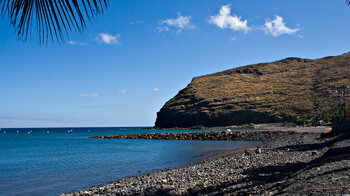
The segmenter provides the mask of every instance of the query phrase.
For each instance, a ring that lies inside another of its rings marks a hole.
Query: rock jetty
[[[251,130],[247,131],[223,131],[201,132],[179,133],[157,133],[135,134],[120,135],[104,136],[94,136],[90,138],[97,139],[145,139],[168,140],[237,140],[256,141],[260,141],[264,143],[268,143],[271,147],[274,141],[278,141],[283,140],[287,143],[290,142],[294,143],[298,143],[299,139],[299,135],[292,131],[262,131]],[[303,136],[309,135],[314,136],[314,133],[302,133]]]

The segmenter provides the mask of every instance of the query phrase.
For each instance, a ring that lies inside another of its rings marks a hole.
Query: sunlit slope
[[[292,121],[297,117],[310,119],[316,114],[321,111],[329,109],[335,102],[335,95],[334,91],[335,87],[344,84],[350,84],[350,52],[342,55],[333,57],[327,57],[313,60],[296,58],[287,58],[282,60],[269,63],[262,63],[240,67],[208,75],[193,78],[190,84],[165,104],[157,114],[157,118],[155,126],[164,128],[175,127],[184,127],[203,126],[207,127],[236,125],[250,123],[262,123]]]

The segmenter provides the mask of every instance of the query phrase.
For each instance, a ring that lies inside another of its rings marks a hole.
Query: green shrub
[[[322,120],[326,122],[330,122],[335,118],[338,106],[335,106],[331,108],[332,109],[322,111],[317,114],[315,118],[316,121]],[[349,121],[350,117],[350,105],[348,102],[346,106],[346,112],[347,118]],[[341,117],[345,116],[344,115],[344,106],[345,105],[341,104],[340,112],[339,112]]]
[[[294,121],[295,124],[300,126],[304,126],[304,125],[308,124],[308,119],[297,117],[296,117]]]

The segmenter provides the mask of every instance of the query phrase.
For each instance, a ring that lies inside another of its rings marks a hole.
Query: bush
[[[322,111],[317,114],[315,118],[316,122],[322,120],[326,122],[330,122],[334,119],[336,115],[337,109],[338,106],[335,106],[330,109]],[[349,121],[350,117],[350,104],[348,103],[347,102],[346,109],[347,118]],[[340,116],[343,117],[344,115],[344,106],[343,104],[341,105]]]
[[[300,126],[304,126],[304,125],[308,124],[308,120],[304,118],[296,117],[294,121],[295,124]]]

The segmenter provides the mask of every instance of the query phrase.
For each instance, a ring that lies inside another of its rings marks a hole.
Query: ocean
[[[127,177],[143,174],[156,170],[185,166],[190,163],[204,159],[218,152],[227,150],[255,145],[256,143],[244,141],[176,141],[167,140],[97,139],[89,139],[89,136],[165,132],[192,132],[204,130],[152,130],[144,128],[133,128],[118,127],[114,128],[36,128],[14,129],[1,129],[0,134],[0,195],[57,195],[96,186]]]

